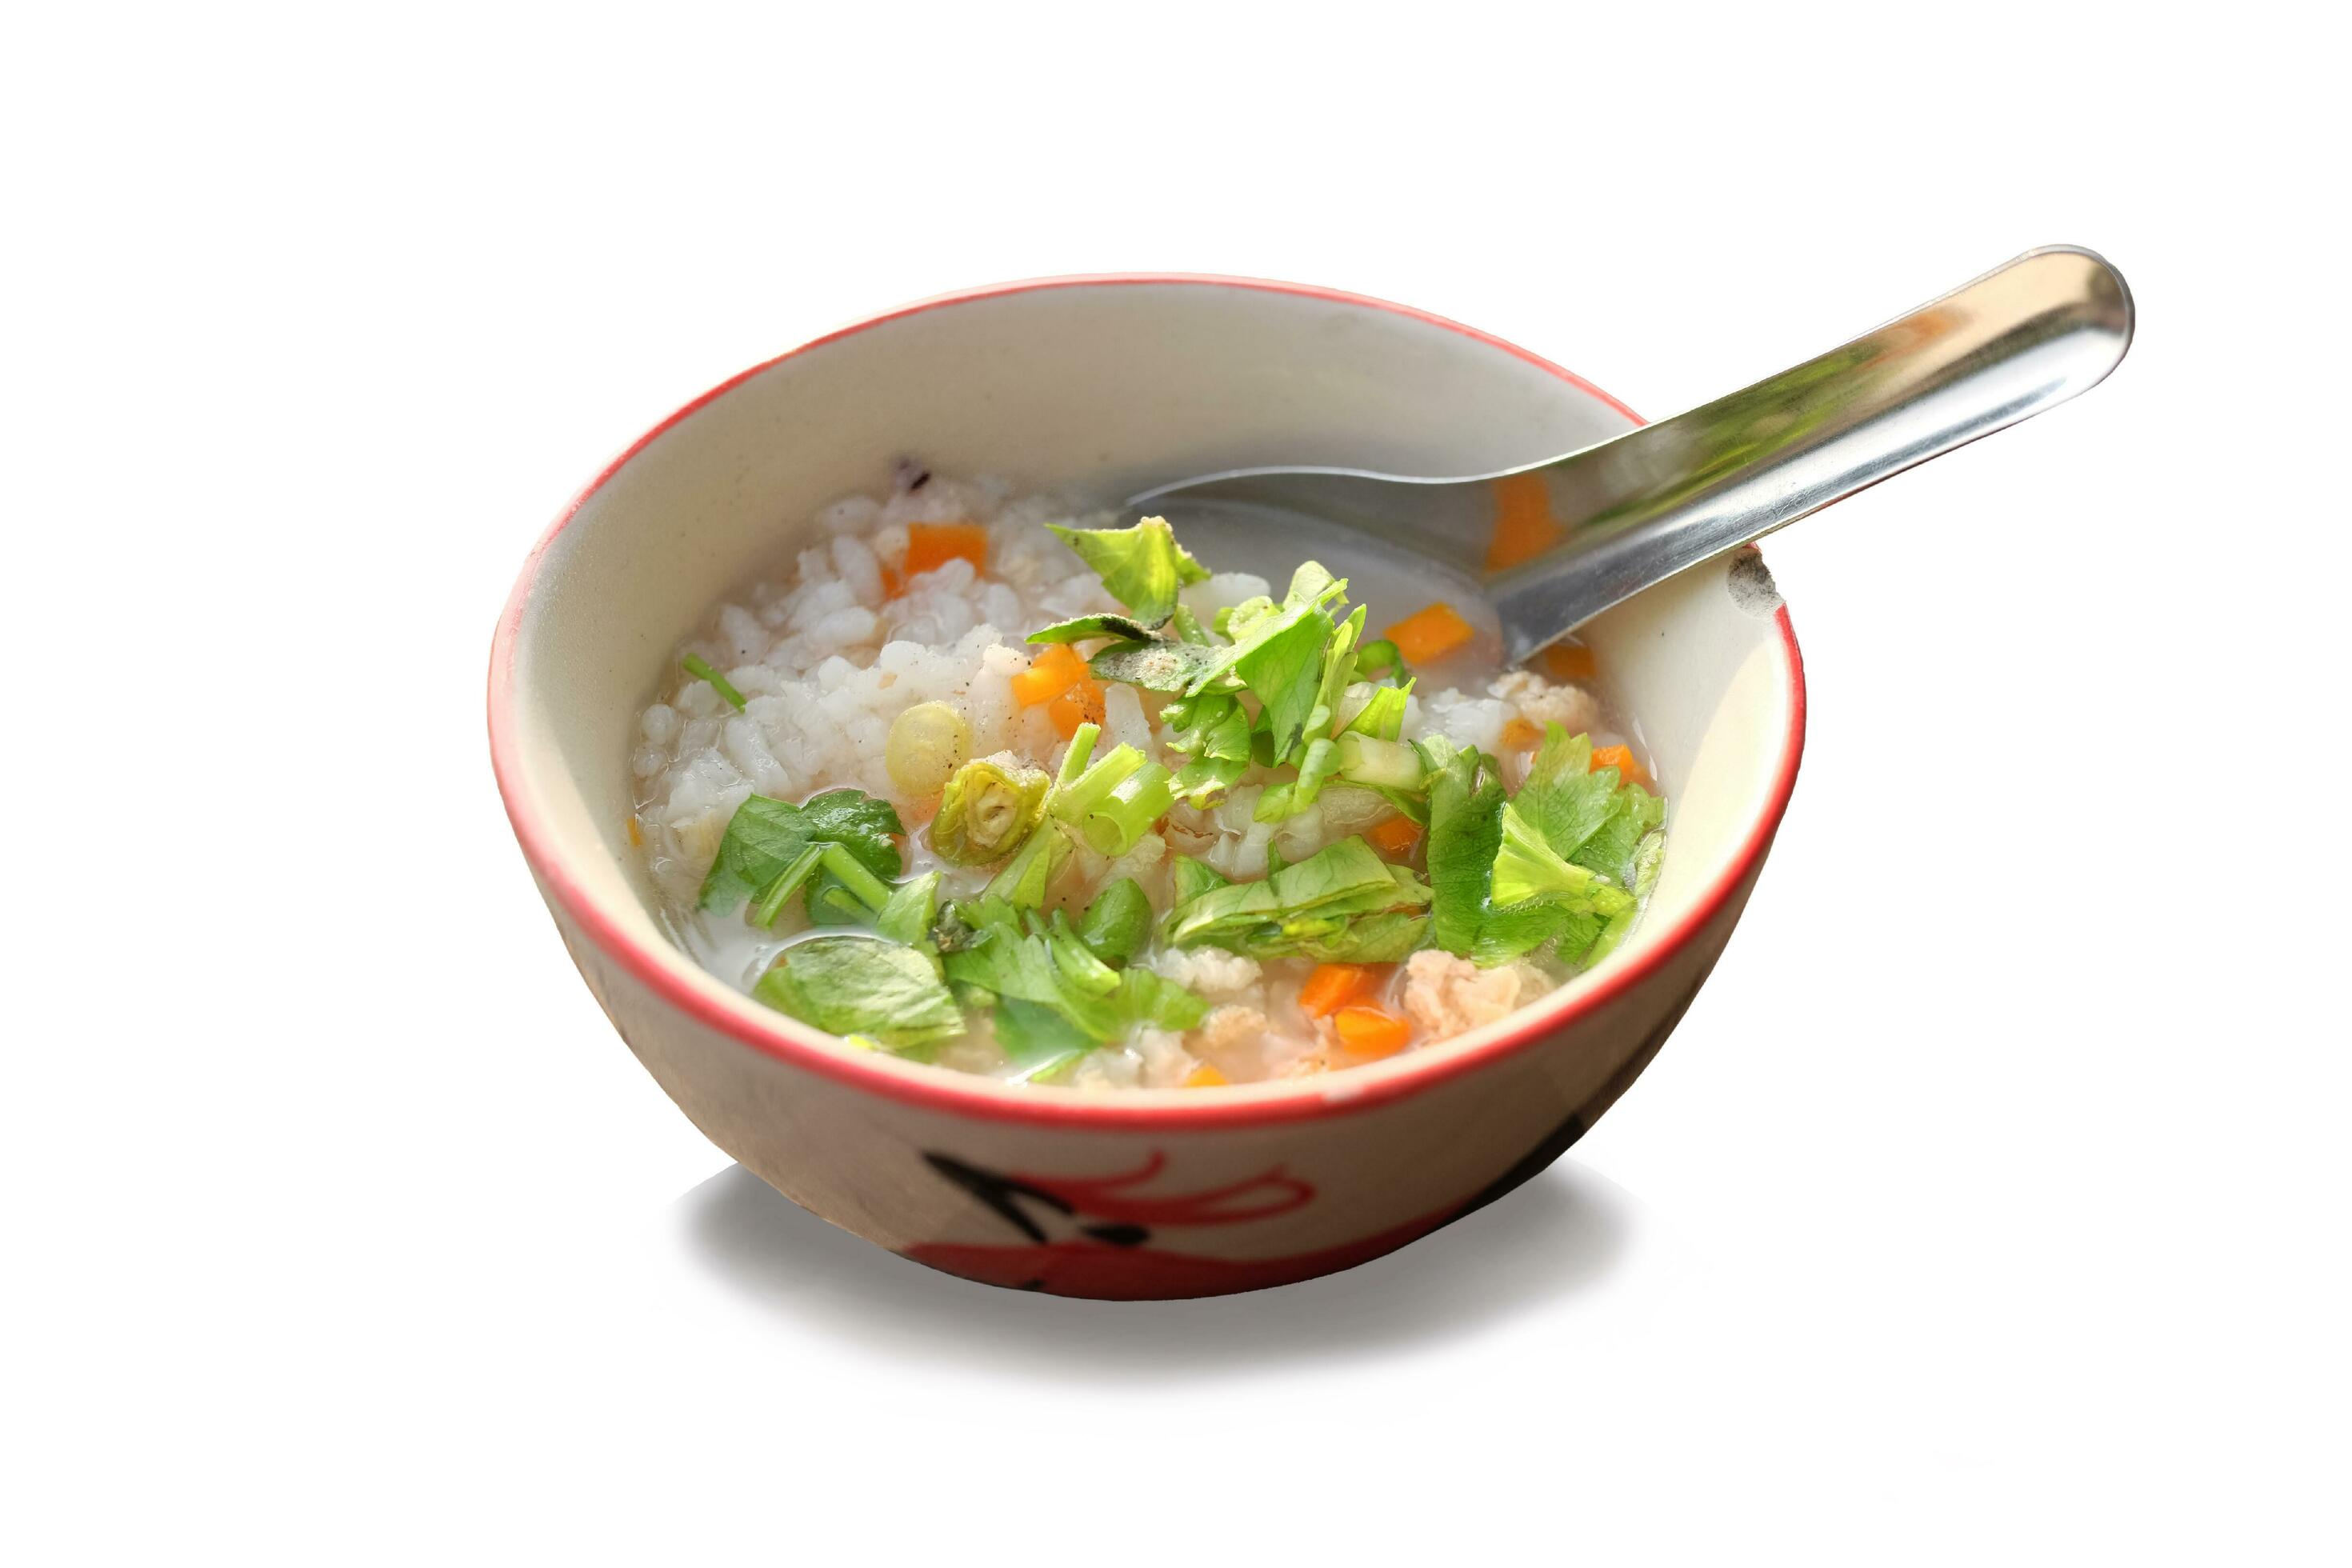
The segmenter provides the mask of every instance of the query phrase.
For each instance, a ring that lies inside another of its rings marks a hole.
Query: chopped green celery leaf
[[[1406,712],[1406,700],[1412,692],[1413,681],[1408,679],[1402,686],[1381,685],[1370,687],[1362,706],[1350,712],[1341,727],[1343,732],[1355,732],[1387,742],[1399,742]]]
[[[1428,902],[1429,892],[1408,869],[1388,866],[1360,837],[1344,839],[1260,881],[1213,886],[1179,903],[1170,917],[1168,938],[1178,946],[1324,935],[1355,916],[1418,907]]]
[[[1327,652],[1314,711],[1310,713],[1306,733],[1310,737],[1331,734],[1339,726],[1335,721],[1341,700],[1355,677],[1357,644],[1360,643],[1368,608],[1359,605],[1346,619],[1339,622]]]
[[[1206,1014],[1206,1004],[1144,968],[1114,971],[1089,952],[1064,921],[1059,930],[1021,931],[1000,923],[989,923],[972,944],[945,956],[947,976],[957,984],[997,997],[1000,1035],[1004,1026],[1006,1001],[1024,1003],[1055,1013],[1067,1027],[1055,1037],[1063,1045],[1077,1036],[1097,1045],[1122,1038],[1139,1023],[1168,1028],[1192,1028]],[[1015,1012],[1016,1026],[1042,1030],[1042,1021]]]
[[[1560,725],[1550,724],[1514,804],[1559,858],[1614,879],[1626,878],[1635,845],[1664,820],[1664,801],[1637,785],[1622,780],[1615,768],[1591,769],[1591,743],[1588,735],[1570,736]]]
[[[1654,830],[1643,838],[1633,855],[1633,906],[1612,915],[1581,959],[1586,968],[1598,963],[1617,947],[1638,919],[1654,888],[1663,858],[1665,837],[1663,830]]]
[[[1492,863],[1492,897],[1497,905],[1507,906],[1538,899],[1559,901],[1570,909],[1610,916],[1633,907],[1633,896],[1601,874],[1559,858],[1514,803],[1503,807],[1499,847]]]
[[[1098,651],[1088,659],[1089,671],[1097,679],[1120,682],[1157,692],[1177,693],[1201,689],[1232,664],[1233,648],[1182,641],[1152,640],[1119,642]]]
[[[1401,963],[1422,946],[1430,918],[1423,914],[1388,912],[1365,915],[1349,921],[1342,930],[1329,937],[1272,942],[1247,950],[1254,957],[1302,957],[1318,963]]]
[[[941,873],[932,871],[910,879],[894,889],[874,921],[877,935],[912,946],[929,943],[937,911],[937,893]]]
[[[1517,959],[1570,932],[1571,926],[1581,924],[1581,937],[1577,945],[1588,944],[1601,924],[1598,916],[1576,913],[1559,903],[1538,900],[1490,911],[1479,928],[1468,955],[1478,967],[1491,967]]]
[[[1106,591],[1129,608],[1138,621],[1157,628],[1173,616],[1180,586],[1206,580],[1209,574],[1176,540],[1166,520],[1151,516],[1125,530],[1081,530],[1048,524],[1049,530],[1066,542],[1102,578]]]
[[[698,656],[688,655],[682,661],[682,667],[688,674],[711,685],[723,699],[739,711],[744,710],[747,705],[744,697],[720,672]]]
[[[1173,616],[1172,624],[1179,640],[1192,645],[1208,645],[1211,639],[1192,609],[1180,602]]]
[[[1367,643],[1359,651],[1357,665],[1359,676],[1369,680],[1380,680],[1391,671],[1402,669],[1401,651],[1393,641],[1382,637]]]
[[[891,804],[847,788],[825,792],[799,805],[757,795],[748,797],[731,816],[699,895],[698,907],[709,912],[730,913],[767,888],[814,842],[842,844],[861,865],[883,881],[895,880],[901,872],[901,858],[894,838],[905,831]],[[838,880],[820,875],[819,889]]]
[[[1284,614],[1294,618],[1272,626],[1240,650],[1234,661],[1233,671],[1258,699],[1275,757],[1286,757],[1302,737],[1320,689],[1322,661],[1336,631],[1330,617],[1318,610],[1309,607]]]
[[[1114,858],[1128,854],[1176,802],[1172,773],[1159,763],[1146,763],[1083,818],[1079,827],[1090,847],[1102,855]]]
[[[1337,774],[1349,783],[1381,790],[1421,791],[1427,786],[1432,770],[1417,749],[1402,742],[1380,739],[1353,730],[1341,733],[1334,742]]]
[[[1156,641],[1154,629],[1127,616],[1115,614],[1097,614],[1080,616],[1050,625],[1029,634],[1025,640],[1032,644],[1071,643],[1088,638],[1107,637],[1146,642]]]
[[[1276,822],[1296,815],[1314,805],[1322,788],[1339,770],[1339,748],[1329,738],[1318,738],[1307,742],[1297,779],[1272,785],[1262,793],[1253,811],[1254,821]]]
[[[1472,750],[1453,752],[1430,779],[1427,861],[1433,892],[1430,935],[1435,945],[1458,955],[1470,954],[1486,915],[1506,799],[1502,783],[1479,752]]]
[[[1188,857],[1179,857],[1173,864],[1174,899],[1180,906],[1213,889],[1232,885],[1230,880],[1204,861]]]
[[[1231,694],[1205,692],[1163,710],[1162,721],[1176,726],[1167,743],[1170,750],[1194,759],[1177,773],[1173,784],[1177,795],[1192,805],[1205,806],[1220,802],[1252,763],[1252,726],[1250,715]]]
[[[863,1034],[897,1051],[929,1046],[963,1032],[963,1018],[933,959],[917,949],[872,936],[843,934],[820,937],[789,946],[754,987],[755,998],[790,1016],[836,1035]]]
[[[950,780],[929,833],[932,848],[941,858],[958,866],[981,866],[999,860],[1026,840],[1042,816],[1053,779],[1044,769],[1024,765],[1009,752],[965,762]]]
[[[1096,956],[1107,963],[1123,966],[1132,962],[1148,940],[1154,915],[1146,892],[1133,878],[1122,878],[1108,884],[1097,894],[1076,926],[1076,936]]]
[[[1013,1065],[1013,1081],[1036,1081],[1070,1066],[1099,1043],[1054,1007],[1016,997],[1000,997],[994,1004],[995,1038]]]
[[[1427,828],[1430,816],[1427,794],[1376,787],[1372,790],[1393,808],[1422,827]]]
[[[811,844],[760,893],[749,914],[751,923],[763,929],[772,929],[792,897],[798,892],[815,871],[828,846],[822,844]]]
[[[1054,925],[1045,939],[1058,974],[1066,989],[1087,996],[1106,997],[1117,992],[1120,984],[1119,972],[1097,956],[1076,934],[1065,914],[1056,910]]]
[[[1041,908],[1050,882],[1070,852],[1070,842],[1059,824],[1049,821],[1041,823],[1022,849],[1007,861],[983,890],[985,895],[1021,908]]]
[[[1319,607],[1328,603],[1344,603],[1345,579],[1337,578],[1318,563],[1309,560],[1297,568],[1284,601],[1284,608]]]
[[[1249,767],[1249,760],[1245,757],[1238,760],[1202,760],[1192,763],[1176,772],[1174,783],[1176,793],[1186,804],[1198,807],[1212,806],[1221,802]]]
[[[1283,853],[1280,845],[1270,840],[1265,846],[1268,879],[1279,873],[1289,862]]]

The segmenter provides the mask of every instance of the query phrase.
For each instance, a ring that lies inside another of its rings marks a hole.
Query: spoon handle
[[[2037,249],[1843,346],[1705,405],[1538,468],[1552,495],[1554,515],[1576,520],[1567,542],[1490,581],[1509,660],[1517,661],[1597,613],[1675,574],[1757,538],[1901,471],[2063,402],[2101,381],[2125,355],[2134,329],[2132,300],[2122,277],[2097,254],[2071,247]]]

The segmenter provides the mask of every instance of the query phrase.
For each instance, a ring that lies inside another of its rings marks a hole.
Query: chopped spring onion
[[[682,667],[688,674],[709,683],[725,700],[740,712],[746,709],[746,700],[740,692],[718,670],[699,656],[688,654],[682,661]]]

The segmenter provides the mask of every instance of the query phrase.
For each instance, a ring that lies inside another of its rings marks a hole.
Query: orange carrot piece
[[[1549,645],[1541,651],[1539,658],[1544,673],[1556,681],[1591,680],[1597,672],[1597,664],[1592,650],[1585,645],[1564,641]]]
[[[1049,646],[1036,656],[1029,668],[1011,678],[1012,691],[1022,707],[1032,707],[1055,700],[1088,675],[1086,662],[1067,645],[1057,644]]]
[[[1411,1033],[1409,1023],[1373,1005],[1359,1003],[1340,1009],[1334,1021],[1341,1041],[1350,1052],[1362,1057],[1382,1057],[1395,1053],[1408,1043]]]
[[[1532,749],[1540,743],[1545,732],[1542,726],[1524,718],[1513,718],[1505,726],[1501,738],[1504,748],[1512,751],[1524,751]]]
[[[1467,644],[1474,635],[1471,626],[1450,605],[1441,601],[1431,605],[1389,627],[1384,636],[1396,645],[1402,658],[1410,665],[1427,664]]]
[[[642,847],[644,844],[644,837],[638,818],[634,814],[628,818],[627,826],[630,842],[633,847]]]
[[[1562,541],[1566,531],[1554,517],[1547,486],[1540,474],[1529,472],[1507,476],[1493,481],[1496,511],[1496,522],[1485,564],[1489,571],[1499,571],[1530,560]]]
[[[1594,748],[1591,757],[1590,771],[1597,771],[1608,767],[1618,768],[1622,781],[1645,786],[1649,784],[1648,776],[1627,746],[1620,745]]]
[[[1365,836],[1378,851],[1391,858],[1400,857],[1409,852],[1421,837],[1421,828],[1409,817],[1398,816],[1384,820],[1369,830]]]
[[[1318,965],[1300,991],[1299,1001],[1302,1010],[1312,1017],[1325,1017],[1366,995],[1374,981],[1374,971],[1367,965],[1326,963]]]
[[[899,571],[885,563],[880,569],[885,600],[895,599],[903,593],[905,584],[903,577]]]
[[[1185,1087],[1193,1088],[1216,1087],[1229,1085],[1230,1079],[1213,1065],[1203,1063],[1193,1070],[1184,1080]]]
[[[904,569],[905,575],[909,578],[959,558],[970,561],[976,573],[986,570],[988,535],[982,525],[968,522],[917,523],[908,526],[908,542]]]
[[[1058,734],[1066,741],[1071,738],[1082,723],[1103,724],[1106,716],[1105,691],[1101,683],[1082,675],[1066,691],[1054,699],[1048,705],[1048,714]]]

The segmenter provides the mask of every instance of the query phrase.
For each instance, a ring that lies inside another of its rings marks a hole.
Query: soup
[[[1664,850],[1664,811],[1632,722],[1611,710],[1588,648],[1558,643],[1526,668],[1501,668],[1492,619],[1470,584],[1448,582],[1345,531],[1277,539],[1183,535],[1155,517],[1127,529],[986,479],[955,481],[902,463],[887,497],[852,496],[825,508],[791,571],[716,612],[640,718],[631,839],[641,846],[673,937],[702,964],[764,1003],[858,1047],[1016,1081],[1084,1089],[1208,1087],[1332,1071],[1426,1047],[1505,1016],[1604,962],[1641,915]]]

